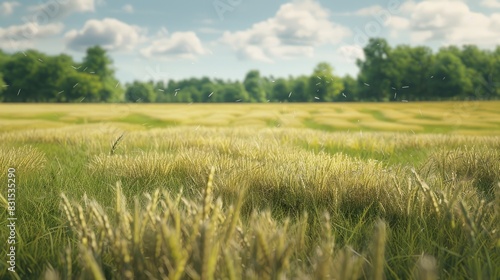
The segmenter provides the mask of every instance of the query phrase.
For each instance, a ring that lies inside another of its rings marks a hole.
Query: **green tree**
[[[437,99],[439,100],[464,97],[472,93],[473,89],[472,81],[468,75],[467,69],[458,56],[446,49],[441,49],[436,56],[436,61],[431,70],[435,77],[431,80],[430,85],[431,89],[435,96],[433,99]]]
[[[222,102],[248,102],[249,100],[249,96],[241,82],[233,82],[229,81],[225,83],[220,85],[219,84],[219,89],[217,90],[218,94],[218,99],[222,97]]]
[[[0,73],[4,72],[4,66],[10,58],[10,55],[6,54],[8,53],[2,52],[4,51],[0,49]]]
[[[343,92],[339,95],[338,95],[336,100],[339,101],[357,101],[358,97],[358,85],[357,80],[350,76],[351,75],[346,75],[346,76],[342,78],[343,88]]]
[[[283,78],[277,78],[273,84],[272,92],[272,96],[271,96],[273,101],[277,101],[282,102],[287,101],[288,98],[290,94],[290,88],[287,80]]]
[[[39,82],[39,88],[37,91],[37,95],[41,96],[40,101],[51,102],[55,102],[61,100],[61,95],[60,91],[62,90],[64,81],[72,74],[77,73],[71,67],[74,63],[71,57],[64,55],[60,55],[56,56],[44,57],[44,62],[40,64],[38,70],[34,75],[34,79]],[[97,99],[89,99],[85,101],[98,101]]]
[[[248,93],[250,100],[250,102],[265,102],[266,100],[266,94],[265,90],[263,86],[262,80],[260,76],[260,72],[257,70],[250,70],[246,75],[243,83],[245,89]]]
[[[400,45],[393,49],[390,53],[388,58],[389,64],[388,68],[386,72],[390,81],[390,86],[392,91],[389,100],[394,101],[403,99],[418,100],[424,100],[430,97],[429,84],[429,80],[434,75],[430,72],[432,66],[434,63],[434,57],[430,48],[424,47],[412,47],[405,45]]]
[[[118,80],[114,76],[115,72],[112,65],[113,62],[111,58],[107,55],[106,50],[99,46],[95,46],[87,49],[86,54],[79,70],[88,73],[92,73],[97,76],[102,84],[100,94],[102,101],[109,101],[114,102],[122,100],[123,91],[123,87],[119,86]]]
[[[337,95],[341,94],[343,88],[343,84],[340,78],[336,77],[334,74],[334,70],[332,66],[326,62],[322,62],[317,65],[314,69],[312,74],[309,79],[310,92],[321,101],[334,101]]]
[[[357,64],[360,69],[358,79],[360,100],[369,101],[384,101],[389,100],[391,93],[390,64],[388,59],[390,55],[391,49],[385,39],[377,38],[372,38],[363,49],[365,58],[364,60],[357,59]]]
[[[203,84],[200,92],[202,96],[202,102],[215,102],[216,99],[214,95],[219,93],[216,93],[216,87],[214,83],[210,82],[211,83],[205,83]]]
[[[492,66],[492,71],[488,78],[487,85],[487,90],[489,91],[489,95],[491,99],[500,99],[500,46],[497,46],[495,50],[491,53],[491,59],[493,67]]]
[[[0,71],[0,102],[2,102],[4,98],[2,93],[6,90],[6,85],[3,79],[3,75]]]
[[[65,78],[61,85],[62,91],[57,97],[57,101],[62,102],[98,102],[100,99],[100,93],[102,85],[100,81],[97,77],[87,73],[76,72],[72,72]]]
[[[36,58],[40,58],[42,54],[33,50],[29,50],[25,52],[26,56],[19,53],[11,57],[4,66],[4,74],[3,76],[5,83],[9,85],[3,94],[5,102],[33,102],[42,101],[37,93],[41,85],[36,75],[42,63]]]
[[[492,80],[495,64],[495,60],[491,52],[479,49],[476,45],[464,45],[460,57],[468,72],[468,75],[471,79],[473,85],[474,91],[473,97],[480,99],[488,99],[495,92],[491,91]]]
[[[156,98],[156,93],[151,83],[147,83],[136,81],[129,85],[127,85],[125,93],[125,100],[128,102],[141,102],[148,103],[155,102]]]
[[[289,98],[290,102],[307,102],[311,101],[313,97],[309,94],[308,89],[309,91],[309,77],[303,75],[295,78],[288,83],[292,84],[291,91],[292,93]]]

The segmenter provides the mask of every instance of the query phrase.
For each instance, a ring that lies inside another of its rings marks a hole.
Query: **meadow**
[[[0,104],[0,182],[7,185],[9,168],[15,168],[16,188],[16,273],[7,270],[8,230],[0,230],[1,249],[0,278],[25,279],[500,279],[500,102],[407,102],[403,103],[225,104]],[[0,227],[5,229],[9,222],[7,191],[4,186],[0,198]]]

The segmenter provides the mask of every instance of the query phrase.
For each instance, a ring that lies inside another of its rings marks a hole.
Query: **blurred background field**
[[[0,131],[53,128],[76,124],[113,123],[133,129],[145,129],[177,126],[242,127],[251,127],[260,128],[271,127],[294,128],[308,128],[329,131],[377,131],[423,133],[442,133],[488,135],[500,135],[500,102],[461,101],[463,102],[423,102],[401,103],[342,103],[294,104],[290,103],[270,104],[135,104],[46,104],[42,105],[32,104],[0,104]]]

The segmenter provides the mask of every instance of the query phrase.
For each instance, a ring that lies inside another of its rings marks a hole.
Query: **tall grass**
[[[500,138],[492,136],[455,136],[434,134],[392,133],[336,133],[290,128],[241,129],[191,127],[130,131],[118,142],[116,136],[123,134],[123,126],[89,124],[55,129],[1,133],[0,165],[4,169],[16,163],[19,178],[18,215],[18,278],[43,277],[47,279],[160,279],[165,277],[179,279],[199,278],[260,279],[357,279],[361,278],[416,279],[500,279],[500,236],[498,231],[500,202]],[[6,211],[0,212],[0,227],[5,227]],[[7,234],[0,230],[0,239],[5,240]],[[8,277],[6,270],[1,270],[0,277]],[[2,193],[1,204],[5,209],[5,197]],[[1,247],[0,254],[5,255],[7,247]],[[110,154],[110,141],[116,145]]]

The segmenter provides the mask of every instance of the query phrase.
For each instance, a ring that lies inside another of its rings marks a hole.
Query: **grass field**
[[[16,273],[8,272],[8,230],[0,230],[1,249],[0,278],[27,279],[188,279],[500,279],[500,102],[408,103],[278,104],[187,104],[183,105],[109,104],[88,105],[84,104],[0,104],[0,181],[7,185],[9,168],[15,168]],[[0,227],[7,228],[9,215],[6,186],[1,193]]]

